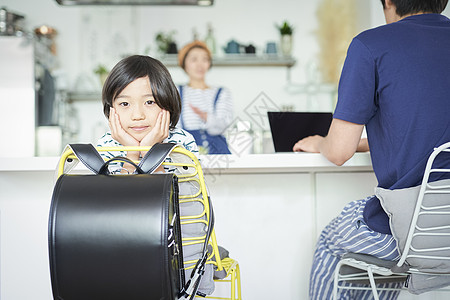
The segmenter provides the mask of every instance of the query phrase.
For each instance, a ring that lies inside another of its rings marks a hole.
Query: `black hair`
[[[396,9],[396,13],[401,17],[406,15],[418,13],[422,12],[427,13],[436,13],[440,14],[445,8],[447,6],[448,0],[390,0],[395,5]],[[381,0],[384,9],[385,7],[385,0]]]
[[[170,126],[172,130],[178,122],[181,111],[181,102],[179,93],[167,68],[159,61],[148,56],[134,55],[123,59],[116,64],[109,74],[103,86],[102,95],[103,111],[106,117],[109,118],[110,110],[116,97],[122,92],[125,87],[138,78],[148,77],[150,81],[153,96],[157,105],[161,108],[167,110],[170,114]]]

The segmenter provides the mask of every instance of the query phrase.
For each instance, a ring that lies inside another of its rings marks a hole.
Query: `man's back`
[[[425,167],[426,160],[433,148],[450,140],[450,19],[438,14],[423,14],[408,17],[397,22],[364,32],[356,37],[349,49],[349,55],[341,77],[341,82],[353,83],[353,86],[340,85],[338,106],[334,117],[361,124],[366,124],[374,169],[381,187],[394,189],[412,186],[419,184]]]

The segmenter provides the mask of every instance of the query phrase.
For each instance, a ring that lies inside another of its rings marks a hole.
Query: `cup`
[[[277,54],[277,47],[275,42],[268,42],[266,45],[266,53],[269,54]]]
[[[256,52],[256,48],[251,44],[249,44],[249,45],[245,47],[245,53],[248,54],[255,54]]]

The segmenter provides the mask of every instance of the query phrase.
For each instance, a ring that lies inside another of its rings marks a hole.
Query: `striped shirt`
[[[186,149],[194,154],[198,157],[198,148],[196,143],[192,135],[184,130],[176,127],[175,129],[169,131],[169,136],[162,143],[174,143],[182,146]],[[97,147],[115,147],[124,146],[120,144],[120,143],[113,139],[110,132],[106,132],[97,142]],[[117,156],[121,156],[126,157],[126,151],[99,151],[100,155],[107,160]],[[115,164],[112,163],[110,166],[110,171],[114,173],[119,172],[123,163],[119,163]],[[175,168],[169,168],[165,166],[164,168],[166,172],[174,172]],[[171,162],[170,158],[166,158],[165,162]]]
[[[206,130],[209,134],[214,135],[222,134],[231,123],[233,118],[233,109],[231,93],[228,89],[222,88],[214,110],[214,101],[219,88],[220,87],[212,87],[205,89],[197,89],[184,85],[182,88],[182,108],[181,117],[178,125],[187,130]],[[201,110],[208,113],[207,122],[203,121],[197,114],[196,115],[189,104],[196,107]]]

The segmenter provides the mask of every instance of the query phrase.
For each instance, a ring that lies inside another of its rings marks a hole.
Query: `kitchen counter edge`
[[[239,156],[237,155],[201,155],[200,158],[203,168],[205,174],[222,174],[245,173],[286,173],[309,172],[340,172],[359,171],[363,172],[372,171],[371,159],[369,153],[357,153],[348,161],[342,166],[336,166],[330,162],[320,154],[312,153],[276,153],[274,154],[251,154]],[[0,172],[12,171],[54,171],[59,161],[59,157],[0,157]],[[77,168],[83,169],[84,167],[80,164]]]

